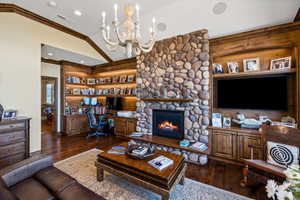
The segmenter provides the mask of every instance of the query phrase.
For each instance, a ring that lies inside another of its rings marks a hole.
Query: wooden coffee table
[[[109,148],[104,149],[104,152],[100,153],[95,164],[97,168],[97,180],[101,182],[104,178],[104,170],[110,173],[120,177],[124,178],[129,181],[152,191],[161,195],[163,200],[169,200],[170,192],[174,186],[176,186],[178,183],[183,185],[185,176],[186,166],[183,156],[177,155],[162,151],[157,150],[154,156],[151,157],[144,160],[136,160],[129,157],[125,155],[119,155],[109,154],[106,152],[112,148],[108,147]],[[166,156],[174,161],[173,165],[161,171],[158,170],[148,164],[148,161],[161,155]],[[113,146],[127,146],[127,142],[124,142]]]

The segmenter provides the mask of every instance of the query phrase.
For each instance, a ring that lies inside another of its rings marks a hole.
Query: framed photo
[[[230,128],[231,126],[231,118],[227,117],[223,117],[223,127],[226,128]]]
[[[95,85],[96,84],[96,80],[93,78],[88,78],[87,80],[87,84],[90,85]]]
[[[119,79],[119,77],[117,76],[113,77],[112,78],[112,83],[118,83]]]
[[[13,119],[17,117],[17,111],[15,110],[4,110],[2,115],[2,119]]]
[[[212,116],[212,125],[213,127],[222,128],[222,115],[219,113],[213,113]]]
[[[125,75],[121,76],[120,77],[119,82],[121,83],[125,83],[127,78],[127,76]]]
[[[227,63],[228,67],[228,72],[231,73],[235,73],[239,72],[239,67],[237,62],[229,62]]]
[[[135,75],[128,75],[127,80],[127,82],[133,82],[135,77]]]
[[[290,69],[291,67],[291,56],[287,57],[276,59],[271,60],[270,69],[271,70],[281,70]]]
[[[260,63],[259,58],[254,58],[250,59],[247,59],[243,60],[244,72],[259,71],[260,69]]]
[[[213,63],[213,70],[214,74],[217,74],[224,73],[223,66],[221,64]]]
[[[73,95],[80,95],[81,93],[81,89],[77,88],[74,88],[73,91]]]

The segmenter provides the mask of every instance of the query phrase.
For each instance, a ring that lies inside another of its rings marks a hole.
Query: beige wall
[[[0,13],[0,55],[1,59],[0,70],[0,102],[4,107],[6,109],[17,109],[20,115],[25,115],[32,118],[31,125],[30,152],[41,150],[41,81],[41,43],[46,44],[95,58],[101,59],[100,55],[89,45],[84,41],[39,23],[26,18],[14,13]]]

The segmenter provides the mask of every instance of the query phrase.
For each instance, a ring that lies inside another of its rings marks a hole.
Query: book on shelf
[[[144,134],[140,132],[134,132],[129,136],[134,137],[142,137]]]
[[[192,144],[189,148],[199,151],[204,151],[208,149],[208,147],[205,143],[199,142],[195,142],[197,143]]]
[[[149,161],[148,164],[149,164],[155,168],[161,171],[171,166],[172,164],[173,166],[174,161],[166,157],[161,155],[161,156],[158,157]]]

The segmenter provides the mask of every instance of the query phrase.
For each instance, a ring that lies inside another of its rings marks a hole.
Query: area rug
[[[97,149],[93,149],[55,163],[55,166],[76,179],[80,183],[108,200],[160,200],[161,196],[123,179],[106,172],[103,182],[97,182],[96,177],[96,168],[94,164],[97,154],[103,151]],[[172,190],[170,199],[173,200],[250,200],[249,198],[236,194],[211,186],[186,178],[185,184],[184,186],[178,185]]]

